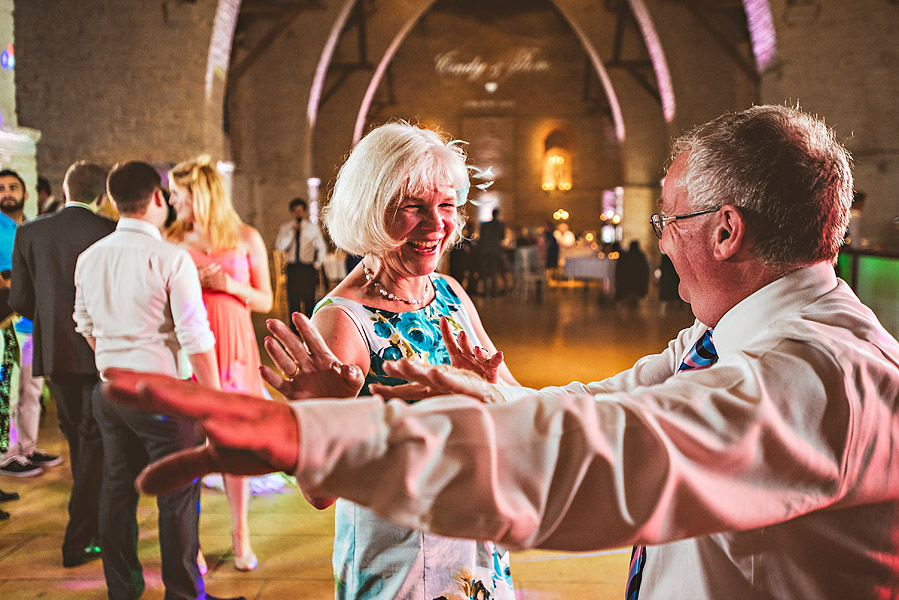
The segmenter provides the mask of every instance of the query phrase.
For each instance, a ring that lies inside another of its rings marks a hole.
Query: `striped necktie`
[[[678,368],[678,372],[708,368],[718,360],[718,356],[712,340],[712,329],[708,329],[689,351]],[[638,600],[642,576],[646,561],[646,547],[642,545],[634,545],[630,562],[626,592],[626,600]]]

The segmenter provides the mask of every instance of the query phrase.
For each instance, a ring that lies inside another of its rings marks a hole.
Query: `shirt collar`
[[[832,264],[822,263],[800,268],[787,274],[757,291],[740,302],[728,311],[719,321],[714,330],[713,339],[716,350],[722,358],[743,348],[750,341],[763,332],[774,322],[783,315],[792,313],[834,289],[838,285]]]
[[[65,208],[72,207],[80,207],[88,210],[92,212],[95,212],[94,208],[90,204],[74,201],[67,201],[64,206]]]
[[[141,219],[123,217],[119,219],[116,230],[130,231],[135,232],[148,234],[158,240],[162,240],[161,232],[155,225]]]

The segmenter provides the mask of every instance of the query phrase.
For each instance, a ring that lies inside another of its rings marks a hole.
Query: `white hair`
[[[323,220],[335,245],[351,254],[381,256],[400,246],[402,241],[391,238],[387,232],[389,210],[395,211],[403,197],[414,196],[449,186],[456,190],[468,186],[468,172],[465,155],[458,141],[445,138],[436,132],[418,127],[405,122],[393,122],[375,128],[360,141],[351,152],[338,174]],[[456,240],[460,236],[465,217],[463,211],[456,209]]]

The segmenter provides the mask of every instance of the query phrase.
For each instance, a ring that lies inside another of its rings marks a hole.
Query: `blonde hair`
[[[216,169],[208,155],[202,155],[196,159],[183,162],[175,166],[169,173],[170,184],[189,191],[191,195],[195,223],[208,241],[213,252],[233,249],[237,247],[239,240],[239,229],[243,223],[234,208],[223,177]],[[181,241],[186,233],[193,229],[194,223],[187,223],[179,220],[172,224],[167,232],[168,238],[176,242]]]
[[[391,238],[387,232],[388,210],[396,210],[403,197],[414,196],[446,186],[458,189],[468,186],[468,172],[465,155],[458,141],[454,141],[436,132],[418,127],[405,122],[392,122],[373,129],[353,149],[338,174],[323,220],[335,245],[348,253],[359,255],[371,254],[381,256],[400,246],[402,242]],[[461,234],[465,216],[461,210],[456,210],[455,242]]]

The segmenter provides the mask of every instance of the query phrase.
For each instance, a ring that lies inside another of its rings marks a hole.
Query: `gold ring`
[[[289,380],[293,380],[300,372],[301,370],[299,365],[295,363],[296,370],[290,375],[288,377]]]

